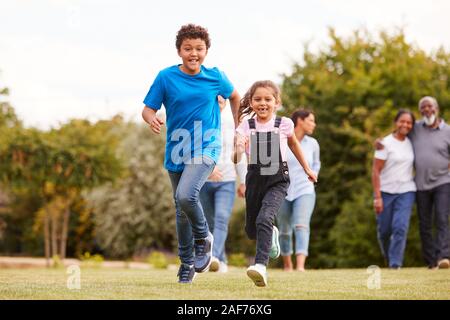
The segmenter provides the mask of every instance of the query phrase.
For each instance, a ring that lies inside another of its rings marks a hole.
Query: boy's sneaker
[[[219,259],[213,256],[211,259],[211,264],[209,268],[209,271],[214,272],[215,272],[219,271],[220,267],[220,263]]]
[[[269,253],[269,257],[273,259],[277,259],[280,255],[281,249],[280,250],[279,237],[279,231],[277,227],[275,226],[273,226],[272,241],[272,245]]]
[[[195,272],[201,273],[209,270],[211,262],[213,245],[213,235],[209,232],[207,237],[203,239],[199,239],[194,241],[195,255],[194,260],[194,264]]]
[[[178,283],[192,283],[194,279],[196,274],[193,265],[190,265],[182,263],[179,268],[177,276],[179,277],[179,279]]]
[[[260,287],[264,287],[267,286],[267,277],[266,266],[265,266],[261,264],[256,264],[247,268],[247,274],[250,279],[252,279],[256,286]]]
[[[441,259],[438,263],[438,268],[441,269],[448,269],[450,266],[450,260],[445,258],[446,259]]]

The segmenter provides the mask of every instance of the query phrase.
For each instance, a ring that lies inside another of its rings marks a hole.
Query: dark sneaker
[[[280,255],[281,249],[280,250],[279,237],[279,231],[277,227],[275,226],[273,226],[272,241],[272,245],[269,253],[269,257],[273,259],[277,259]]]
[[[179,268],[177,276],[179,277],[179,279],[178,283],[192,283],[194,279],[196,274],[193,265],[190,265],[182,263]]]
[[[211,263],[213,243],[213,235],[209,232],[207,237],[203,239],[199,239],[194,241],[195,255],[194,260],[194,264],[195,272],[201,273],[209,270],[209,269]]]

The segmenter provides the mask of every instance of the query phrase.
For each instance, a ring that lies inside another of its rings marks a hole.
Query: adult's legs
[[[425,263],[431,268],[435,267],[437,262],[435,244],[433,240],[432,228],[433,214],[433,193],[430,189],[426,191],[417,191],[416,195],[417,209],[419,219],[420,239],[421,237],[422,252]]]
[[[450,203],[450,183],[445,184],[435,188],[434,200],[436,216],[436,227],[437,231],[436,238],[436,255],[437,261],[450,258],[449,241],[449,225]]]
[[[225,248],[225,244],[228,233],[228,227],[235,199],[235,181],[229,181],[227,182],[217,182],[215,187],[214,200],[215,215],[214,222],[214,227],[213,231],[214,239],[213,256],[217,257],[221,262],[227,263]]]
[[[394,195],[382,192],[383,207],[383,211],[376,216],[377,222],[377,235],[380,246],[381,251],[387,262],[389,263],[390,260],[389,253],[390,240],[392,232],[391,225],[392,227],[392,218],[393,212],[394,202],[396,198],[396,195]]]
[[[285,199],[282,204],[279,212],[277,216],[277,222],[280,233],[279,240],[280,238],[280,244],[281,254],[283,261],[285,271],[292,271],[292,263],[291,256],[293,252],[292,243],[292,236],[293,232],[292,227],[292,202]]]
[[[296,245],[297,266],[296,269],[300,271],[304,271],[305,262],[308,255],[310,232],[310,222],[311,218],[314,208],[315,204],[316,196],[315,194],[306,194],[301,196],[294,200],[293,207],[293,223],[295,231]]]
[[[399,195],[394,202],[392,214],[392,234],[389,249],[389,267],[393,268],[400,267],[403,265],[404,252],[406,245],[407,236],[412,209],[415,198],[415,192],[407,192]]]

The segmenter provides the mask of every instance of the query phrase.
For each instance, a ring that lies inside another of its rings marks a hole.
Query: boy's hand
[[[151,130],[155,133],[158,134],[161,132],[161,128],[163,124],[164,126],[164,121],[156,116],[155,116],[151,122],[150,123]]]

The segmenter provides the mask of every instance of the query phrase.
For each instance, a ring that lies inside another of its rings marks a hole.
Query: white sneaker
[[[209,270],[210,271],[215,272],[219,271],[220,267],[220,263],[219,259],[213,256],[211,259],[211,264]]]
[[[280,255],[281,251],[279,240],[279,231],[277,227],[275,226],[273,226],[272,240],[272,244],[271,248],[269,252],[269,257],[273,259],[277,259]]]
[[[220,262],[219,272],[223,273],[227,273],[228,271],[228,266],[225,262],[221,261]]]
[[[256,286],[260,287],[264,287],[267,286],[267,275],[266,266],[265,266],[261,264],[256,264],[247,268],[247,275],[248,275],[250,279],[252,279]]]

